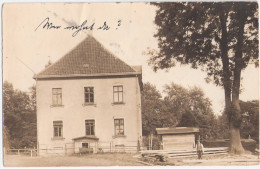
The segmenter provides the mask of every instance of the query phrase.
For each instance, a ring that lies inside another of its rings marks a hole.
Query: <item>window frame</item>
[[[82,143],[82,148],[89,148],[89,143],[83,142]],[[88,146],[85,146],[86,145]]]
[[[124,103],[124,92],[123,85],[117,85],[113,86],[113,103],[117,104],[121,104]],[[122,97],[121,100],[123,101],[120,101],[120,92]],[[117,96],[117,102],[115,99]],[[117,90],[114,89],[118,88],[117,89]],[[120,90],[121,87],[122,90]]]
[[[87,104],[94,104],[95,100],[95,96],[94,87],[93,86],[89,86],[89,87],[84,87],[84,103]],[[91,93],[93,96],[93,102],[91,102]],[[87,88],[89,88],[90,89],[90,91],[86,91]],[[87,102],[87,97],[89,100],[89,102]],[[94,91],[91,91],[91,88],[92,90]]]
[[[53,138],[63,138],[63,121],[59,120],[55,121],[53,121]],[[56,136],[56,133],[56,129],[58,129],[58,132]]]
[[[125,125],[124,118],[116,118],[118,119],[114,119],[114,135],[117,136],[125,136]],[[117,126],[116,128],[117,124],[116,121],[118,121],[118,128],[119,132],[117,132]],[[121,129],[121,126],[123,126],[123,129]],[[124,122],[122,123],[122,125],[120,121]]]
[[[62,106],[62,88],[52,88],[52,106]],[[55,101],[54,102],[55,99],[53,98],[56,98],[56,104]],[[60,102],[59,103],[59,98],[60,98]],[[57,92],[54,91],[57,90]],[[58,91],[59,89],[60,91],[61,92]],[[60,97],[59,96],[60,94]]]
[[[95,119],[89,119],[85,120],[85,135],[88,136],[95,136]],[[88,128],[89,126],[89,130],[88,130],[90,133],[91,134],[87,134],[87,126]],[[93,122],[92,125],[87,125],[87,122],[91,123],[92,122]],[[93,134],[92,132],[91,128],[92,129],[93,126]]]

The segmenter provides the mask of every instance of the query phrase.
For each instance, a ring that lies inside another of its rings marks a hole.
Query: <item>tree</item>
[[[178,127],[196,127],[200,126],[198,124],[198,122],[196,118],[193,113],[192,113],[189,111],[188,111],[183,114],[182,115],[181,119],[177,126]]]
[[[216,133],[216,138],[219,139],[229,139],[230,137],[228,125],[227,116],[225,113],[222,113],[219,117],[218,115],[216,127],[215,129]]]
[[[5,140],[8,140],[10,148],[19,148],[30,147],[32,148],[36,146],[36,120],[35,95],[35,90],[32,89],[30,94],[28,94],[19,90],[14,89],[11,83],[5,81],[3,85],[3,117],[4,123],[3,123],[5,131]]]
[[[212,105],[210,100],[205,95],[202,89],[198,87],[190,87],[188,90],[180,85],[173,83],[165,86],[165,91],[166,95],[164,99],[165,106],[167,109],[163,111],[170,112],[174,116],[175,120],[175,124],[179,127],[200,127],[200,134],[202,139],[206,139],[215,138],[216,134],[214,128],[217,122],[212,109]]]
[[[258,142],[259,142],[259,101],[257,100],[252,100],[254,101],[250,101],[244,102],[245,101],[240,101],[240,105],[242,114],[241,133],[241,137],[246,138],[250,137]]]
[[[142,119],[143,135],[147,136],[148,135],[152,133],[155,133],[155,129],[160,127],[164,127],[168,126],[167,124],[171,123],[171,114],[168,113],[163,111],[163,100],[161,94],[156,88],[155,86],[149,83],[145,83],[143,87],[142,100]]]
[[[189,101],[189,91],[180,85],[173,83],[172,83],[168,85],[165,85],[164,90],[165,91],[163,91],[166,95],[164,99],[164,103],[165,103],[167,109],[165,111],[171,112],[175,118],[175,122],[176,124],[180,121],[182,116],[185,112],[190,110],[190,108],[189,104],[187,104]]]
[[[239,97],[241,78],[241,71],[246,68],[249,63],[254,63],[258,66],[258,6],[256,2],[227,2],[223,3],[215,2],[177,2],[173,3],[151,3],[157,7],[155,23],[158,27],[157,32],[154,36],[158,39],[158,43],[159,51],[151,50],[147,53],[151,56],[149,63],[153,66],[155,71],[158,69],[166,69],[176,65],[176,61],[182,64],[190,64],[192,68],[200,68],[207,73],[208,76],[206,80],[214,82],[217,86],[223,86],[225,95],[225,112],[227,115],[230,133],[230,151],[236,153],[242,153],[244,150],[241,144],[240,136],[241,114],[239,103]]]

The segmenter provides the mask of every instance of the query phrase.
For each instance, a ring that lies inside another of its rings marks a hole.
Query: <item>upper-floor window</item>
[[[60,88],[53,88],[52,91],[52,105],[57,106],[58,105],[62,105],[62,89]]]
[[[94,87],[86,87],[84,88],[85,98],[85,103],[94,103]]]
[[[95,120],[85,120],[86,135],[95,135]]]
[[[115,131],[115,136],[123,136],[124,134],[124,119],[114,119]]]
[[[53,121],[54,135],[54,137],[62,137],[63,135],[63,122],[61,121]]]
[[[113,86],[113,99],[114,103],[123,103],[123,86],[121,85],[119,86]]]

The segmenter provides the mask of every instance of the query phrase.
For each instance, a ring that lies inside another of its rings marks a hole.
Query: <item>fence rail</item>
[[[4,153],[8,155],[25,155],[33,157],[33,156],[37,156],[37,149],[6,149]]]
[[[76,154],[80,153],[79,149],[83,147],[80,145],[86,141],[79,142],[70,142],[58,144],[39,144],[36,149],[5,149],[5,154],[10,155],[25,155],[29,156],[46,155],[51,155],[64,156],[69,155]],[[144,150],[143,147],[138,144],[138,142],[134,141],[125,141],[121,142],[117,141],[117,142],[110,141],[108,142],[102,142],[92,143],[92,142],[88,144],[88,148],[92,148],[94,153],[113,153],[132,152],[136,152],[140,150]]]

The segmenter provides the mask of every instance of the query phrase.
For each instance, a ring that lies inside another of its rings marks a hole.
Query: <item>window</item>
[[[113,89],[113,95],[114,103],[123,103],[123,86],[114,86]]]
[[[114,120],[115,130],[115,136],[123,136],[124,134],[124,119],[116,119]]]
[[[82,148],[89,148],[89,147],[88,143],[82,143]]]
[[[57,105],[55,106],[59,105],[62,105],[62,89],[60,88],[53,88],[52,91],[52,105]]]
[[[84,88],[85,98],[85,103],[94,103],[94,87],[86,87]]]
[[[85,120],[86,134],[87,135],[95,135],[95,120]]]
[[[62,137],[63,123],[62,121],[53,121],[54,133],[54,137]]]

